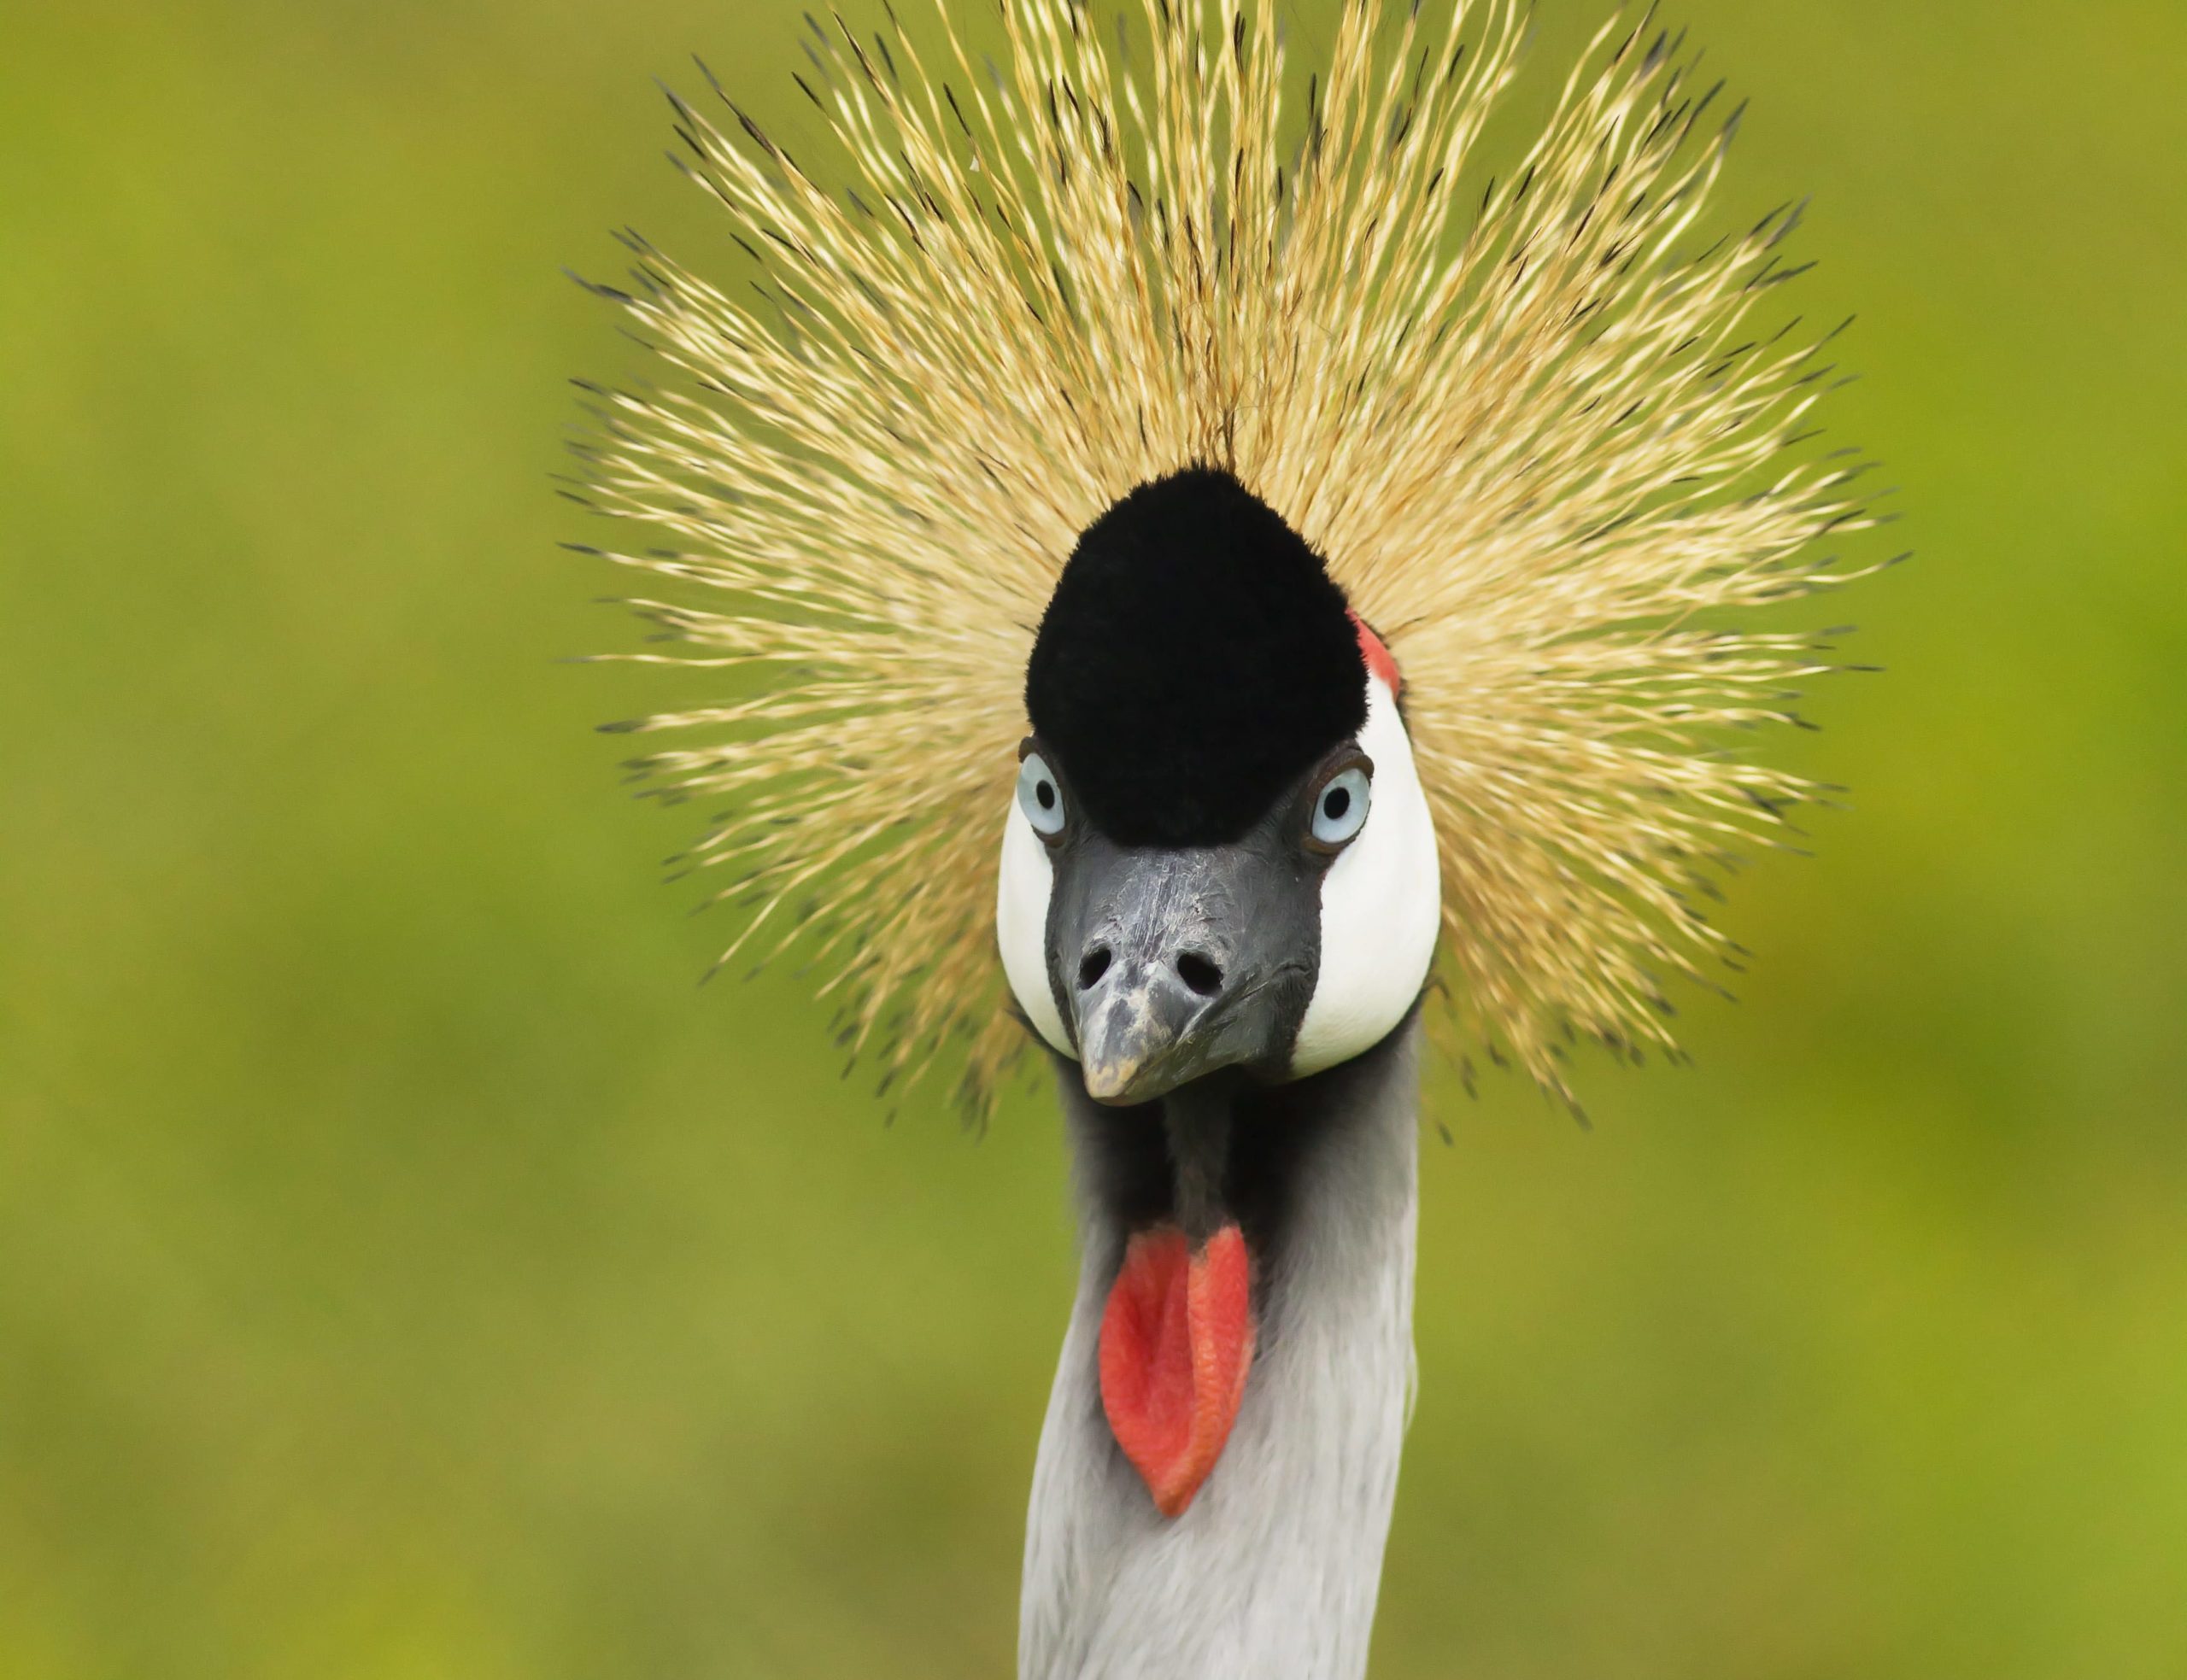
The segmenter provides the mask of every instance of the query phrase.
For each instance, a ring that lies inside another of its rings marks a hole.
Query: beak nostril
[[[1211,997],[1220,989],[1223,977],[1222,971],[1217,964],[1196,952],[1187,952],[1177,957],[1176,967],[1180,976],[1191,991],[1202,997]]]
[[[1078,973],[1078,987],[1082,991],[1090,989],[1098,983],[1111,964],[1111,954],[1107,946],[1098,946],[1083,957]]]

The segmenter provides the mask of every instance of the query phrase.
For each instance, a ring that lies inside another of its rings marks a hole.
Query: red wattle
[[[1216,1465],[1234,1424],[1252,1361],[1255,1333],[1251,1302],[1249,1257],[1241,1232],[1233,1223],[1220,1229],[1196,1255],[1176,1227],[1161,1226],[1133,1238],[1104,1311],[1099,1361],[1102,1401],[1112,1432],[1164,1517],[1182,1514]]]

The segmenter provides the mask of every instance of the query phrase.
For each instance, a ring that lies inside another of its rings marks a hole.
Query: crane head
[[[997,926],[1006,975],[1024,1015],[1057,1054],[1076,1062],[1088,1095],[1105,1104],[1139,1104],[1228,1068],[1272,1082],[1318,1072],[1371,1048],[1404,1020],[1426,980],[1440,918],[1436,838],[1398,705],[1400,677],[1381,640],[1355,617],[1311,547],[1228,472],[1197,467],[1137,488],[1084,531],[1047,606],[1029,664],[1025,694],[1030,723],[1003,844]]]

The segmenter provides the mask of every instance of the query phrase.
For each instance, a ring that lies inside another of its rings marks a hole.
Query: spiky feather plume
[[[909,33],[814,30],[812,98],[847,158],[851,185],[832,193],[724,95],[714,115],[676,100],[688,171],[724,206],[754,268],[748,288],[721,290],[636,239],[636,286],[613,293],[680,376],[669,389],[600,392],[585,495],[674,543],[611,556],[674,588],[634,603],[684,651],[625,657],[749,673],[721,704],[619,726],[695,737],[636,761],[657,792],[726,804],[692,855],[746,910],[726,963],[803,945],[843,1005],[845,1042],[882,1060],[886,1085],[963,1034],[975,1102],[1024,1046],[993,953],[995,877],[1033,631],[1077,533],[1133,485],[1198,460],[1225,465],[1311,542],[1403,668],[1409,725],[1443,852],[1445,1025],[1563,1092],[1561,1040],[1585,1033],[1627,1055],[1672,1045],[1662,986],[1733,952],[1692,903],[1743,842],[1769,840],[1811,785],[1727,754],[1727,731],[1787,717],[1786,688],[1827,665],[1811,637],[1726,628],[1725,610],[1753,609],[1841,582],[1818,540],[1873,522],[1853,493],[1858,464],[1801,450],[1798,433],[1827,380],[1814,337],[1750,328],[1797,212],[1710,245],[1696,231],[1730,135],[1674,40],[1623,24],[1604,31],[1518,167],[1484,180],[1475,154],[1520,54],[1519,7],[1497,0],[1386,18],[1377,0],[1349,0],[1325,67],[1298,96],[1270,6],[1147,0],[1139,53],[1071,0],[1002,0],[1003,61],[982,68],[944,9],[932,68]]]

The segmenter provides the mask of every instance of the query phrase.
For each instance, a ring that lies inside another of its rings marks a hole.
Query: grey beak
[[[1191,1026],[1207,1008],[1209,999],[1189,990],[1174,967],[1153,953],[1135,953],[1122,960],[1110,960],[1099,980],[1076,995],[1076,1016],[1083,1080],[1088,1095],[1104,1103],[1139,1103],[1180,1081],[1163,1075],[1192,1043]]]
[[[1181,850],[1118,848],[1096,840],[1082,846],[1058,878],[1049,932],[1058,990],[1067,999],[1087,1093],[1099,1103],[1119,1106],[1145,1103],[1218,1068],[1241,1065],[1279,1068],[1286,1060],[1311,986],[1318,933],[1310,893],[1302,908],[1294,870],[1266,847],[1252,844]]]

